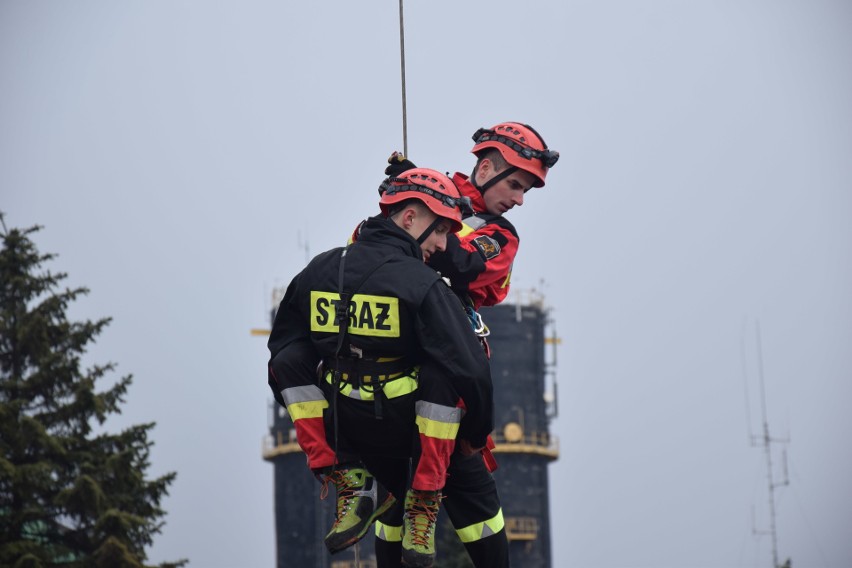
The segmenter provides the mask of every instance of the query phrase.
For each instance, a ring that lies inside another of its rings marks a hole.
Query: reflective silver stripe
[[[445,423],[451,423],[455,424],[460,423],[463,413],[462,409],[457,407],[451,407],[423,401],[417,401],[415,407],[416,415],[434,421]]]
[[[351,385],[346,385],[340,392],[346,396],[356,400],[362,400],[361,391],[360,389],[352,387]]]
[[[485,220],[475,215],[468,217],[463,219],[462,222],[473,230],[477,230],[487,223]]]
[[[282,390],[281,394],[287,406],[292,404],[325,400],[323,393],[317,385],[305,385],[307,386],[292,387]]]

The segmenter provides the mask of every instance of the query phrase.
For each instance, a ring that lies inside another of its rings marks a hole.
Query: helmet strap
[[[516,166],[512,166],[508,167],[503,171],[497,174],[480,186],[476,182],[476,175],[479,165],[478,163],[476,169],[474,172],[473,181],[474,185],[483,195],[487,189],[488,189],[520,169]]]
[[[418,245],[422,245],[425,241],[442,221],[443,221],[444,217],[437,216],[435,220],[430,224],[416,240]]]

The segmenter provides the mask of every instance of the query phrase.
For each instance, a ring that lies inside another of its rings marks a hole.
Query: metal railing
[[[522,453],[540,455],[554,460],[559,458],[559,449],[558,438],[545,432],[536,432],[525,434],[518,440],[507,440],[503,434],[495,432],[492,436],[495,443],[494,453]],[[269,435],[263,437],[262,446],[262,455],[264,459],[269,460],[277,456],[293,453],[303,452],[297,443],[295,429],[290,429],[285,439],[284,432],[278,431],[275,436]]]
[[[269,435],[263,437],[262,444],[262,457],[266,460],[270,460],[277,456],[293,453],[303,452],[297,442],[295,429],[290,429],[286,441],[283,431],[278,431],[275,436]]]
[[[534,540],[538,537],[539,529],[539,523],[537,518],[533,517],[506,517],[505,524],[506,535],[509,541],[524,540]]]
[[[559,458],[559,449],[558,438],[546,432],[542,432],[524,433],[518,440],[509,440],[501,433],[494,433],[492,436],[496,446],[494,450],[495,453],[523,453],[540,455],[554,460]]]

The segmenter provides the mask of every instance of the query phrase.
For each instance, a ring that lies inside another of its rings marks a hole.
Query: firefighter
[[[513,122],[504,122],[487,129],[481,128],[473,134],[474,145],[471,151],[477,159],[471,176],[455,173],[452,179],[462,194],[472,201],[474,215],[464,218],[462,230],[448,238],[447,250],[431,257],[429,264],[451,280],[453,290],[470,306],[477,310],[481,307],[499,304],[508,295],[512,264],[518,249],[519,239],[516,229],[503,215],[512,208],[523,205],[528,189],[544,187],[547,172],[558,161],[559,153],[549,149],[541,136],[529,125]],[[402,155],[395,153],[390,157],[386,175],[396,175],[416,166]]]
[[[470,177],[457,172],[452,178],[462,195],[471,199],[474,214],[464,217],[462,230],[448,237],[447,248],[431,256],[427,263],[451,281],[452,288],[463,301],[475,332],[479,334],[486,351],[488,330],[478,313],[480,307],[497,305],[508,295],[512,265],[520,242],[516,229],[503,215],[513,207],[522,205],[529,189],[544,186],[547,172],[558,161],[559,153],[549,149],[543,139],[530,125],[514,122],[502,122],[489,129],[480,128],[473,136],[474,145],[471,151],[477,159]],[[476,568],[502,568],[508,566],[508,546],[497,488],[491,473],[497,466],[487,449],[481,457],[456,451],[452,457],[442,503]],[[379,568],[392,568],[400,545],[399,528],[385,526],[383,516],[376,524],[376,551]],[[380,188],[380,193],[394,176],[416,166],[402,155],[393,153],[385,173],[390,176]]]
[[[469,321],[456,295],[424,261],[446,248],[447,236],[461,229],[460,194],[451,179],[437,171],[415,167],[394,178],[380,198],[381,214],[364,222],[358,242],[317,255],[291,282],[277,312],[268,344],[270,352],[269,382],[276,400],[286,406],[309,466],[327,488],[332,483],[337,489],[337,515],[324,543],[333,554],[361,539],[375,519],[404,497],[401,561],[410,566],[431,566],[435,555],[434,528],[448,466],[458,438],[469,452],[483,447],[493,426],[493,402],[489,363],[471,331]],[[409,480],[409,459],[415,458],[414,474]]]

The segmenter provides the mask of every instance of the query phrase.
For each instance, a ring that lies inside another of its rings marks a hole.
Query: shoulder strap
[[[342,250],[338,273],[338,292],[340,299],[335,311],[339,329],[335,357],[333,375],[333,382],[335,389],[333,405],[335,452],[335,462],[336,458],[338,428],[337,397],[339,393],[341,372],[340,368],[343,355],[344,347],[348,347],[349,307],[350,300],[357,292],[366,280],[380,267],[389,261],[391,257],[386,256],[365,274],[355,287],[349,292],[344,291],[345,260],[348,250],[358,242],[354,243]],[[376,415],[378,419],[382,419],[380,386],[379,384],[374,396],[376,408]]]
[[[344,291],[345,260],[348,251],[355,243],[343,249],[341,256],[338,273],[338,293],[340,297],[340,301],[335,310],[335,317],[337,318],[339,331],[337,346],[335,352],[335,358],[341,358],[344,346],[347,342],[349,322],[349,307],[351,298],[355,295],[367,279],[379,268],[389,261],[392,257],[386,256],[365,274],[355,287],[349,292]]]

